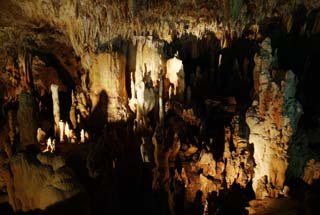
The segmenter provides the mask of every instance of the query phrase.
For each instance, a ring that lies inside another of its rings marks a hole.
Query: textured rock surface
[[[298,201],[293,199],[288,198],[290,199],[285,198],[281,199],[274,199],[266,198],[263,200],[254,200],[250,201],[249,205],[250,205],[247,209],[250,215],[251,214],[263,214],[284,214],[291,215],[298,214],[300,210]]]
[[[19,108],[17,114],[17,120],[19,125],[20,141],[20,148],[23,149],[28,145],[35,144],[37,143],[36,135],[37,133],[37,120],[36,122],[37,115],[37,111],[35,102],[34,98],[31,93],[28,93],[24,92],[19,95]]]
[[[288,166],[288,148],[292,140],[291,139],[296,131],[298,121],[302,113],[302,108],[298,101],[295,99],[295,95],[297,82],[295,75],[290,71],[285,72],[273,70],[271,63],[273,60],[270,39],[268,38],[263,41],[261,48],[260,54],[255,57],[254,82],[254,88],[256,95],[251,107],[247,110],[246,121],[250,129],[249,143],[254,144],[254,158],[256,165],[254,170],[253,187],[257,198],[263,198],[267,196],[276,197],[283,188],[285,180],[285,176]]]
[[[304,174],[303,179],[307,184],[311,185],[315,180],[319,180],[320,178],[320,163],[315,161],[316,160],[312,159],[308,161],[304,170]]]
[[[65,200],[83,191],[82,187],[75,179],[71,169],[66,167],[62,158],[49,155],[39,155],[38,160],[32,156],[21,153],[12,157],[9,161],[8,166],[2,169],[1,173],[6,185],[9,198],[9,202],[15,211],[26,211],[38,209],[42,209],[43,210],[52,205]]]
[[[127,111],[125,105],[127,101],[126,85],[125,84],[126,79],[125,75],[126,59],[122,54],[114,52],[115,53],[105,53],[97,55],[94,55],[91,57],[92,65],[89,76],[90,84],[90,96],[92,103],[92,110],[94,110],[99,102],[107,102],[101,106],[105,109],[98,110],[106,112],[106,120],[113,122],[115,121],[126,120],[128,117]],[[103,90],[106,95],[106,98],[102,98]],[[107,101],[101,101],[101,99],[105,99]]]
[[[4,196],[16,210],[42,209],[76,194],[80,189],[76,181],[71,179],[62,159],[43,155],[33,158],[17,153],[16,145],[23,150],[25,145],[36,143],[37,118],[35,112],[37,104],[30,104],[33,99],[39,104],[39,119],[47,139],[52,133],[52,99],[47,100],[51,85],[58,85],[60,90],[55,92],[55,105],[59,101],[61,119],[71,122],[75,134],[84,133],[84,128],[89,134],[88,142],[92,143],[81,156],[86,157],[89,175],[94,177],[94,183],[87,179],[76,162],[75,166],[91,193],[97,191],[98,201],[93,196],[94,210],[104,209],[107,215],[110,208],[127,208],[130,203],[136,206],[162,204],[158,213],[165,214],[166,206],[173,215],[178,204],[199,202],[198,211],[181,211],[177,214],[203,214],[201,210],[202,204],[206,203],[205,214],[219,213],[222,207],[228,208],[244,200],[241,196],[233,195],[234,190],[248,191],[252,179],[256,198],[277,197],[280,192],[286,196],[288,189],[283,187],[285,179],[302,179],[309,185],[319,178],[319,132],[318,128],[302,129],[294,136],[302,109],[294,98],[297,87],[302,101],[312,107],[318,99],[310,96],[310,105],[303,90],[310,81],[297,86],[297,80],[311,80],[317,76],[319,66],[314,63],[319,57],[317,35],[320,31],[320,2],[316,0],[297,1],[227,0],[208,1],[204,0],[130,0],[126,1],[112,0],[0,0],[0,103],[2,110],[0,114],[0,151],[4,156],[0,163],[7,167],[0,183],[0,188],[5,187]],[[141,167],[139,158],[140,135],[144,137],[150,146],[150,163]],[[117,129],[119,139],[111,140],[110,135],[101,135]],[[77,144],[56,149],[64,151],[79,149]],[[309,93],[318,82],[317,78],[311,82]],[[260,48],[256,46],[268,35],[272,40],[265,40]],[[293,72],[284,72],[277,68],[292,68]],[[23,91],[31,92],[34,98],[27,98]],[[258,210],[259,204],[251,206],[259,213],[266,212]],[[273,201],[265,201],[266,205],[272,209]],[[20,101],[18,115],[14,106]],[[136,114],[136,121],[132,117],[129,108]],[[154,132],[159,125],[163,130],[158,133]],[[244,116],[251,98],[252,105]],[[141,184],[146,182],[145,190],[141,191]],[[159,135],[152,142],[152,133]],[[237,202],[231,201],[228,195],[232,195]],[[130,130],[116,128],[117,124]],[[254,62],[253,55],[260,50]],[[254,84],[254,93],[249,92]],[[320,125],[318,117],[315,127]]]

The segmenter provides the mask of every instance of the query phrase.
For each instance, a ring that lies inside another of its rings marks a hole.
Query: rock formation
[[[319,91],[320,21],[319,0],[292,1],[230,0],[207,1],[203,0],[75,0],[69,1],[47,0],[0,0],[0,213],[7,207],[10,212],[41,210],[44,214],[57,205],[89,199],[91,205],[83,204],[92,214],[123,214],[128,207],[132,213],[161,214],[244,214],[247,203],[251,200],[248,212],[277,212],[279,208],[286,204],[285,210],[298,210],[296,198],[304,202],[299,210],[310,214],[314,211],[320,174],[319,161],[320,100],[312,94]],[[80,214],[73,211],[68,213],[64,207],[53,214]],[[10,206],[1,203],[8,202]]]
[[[58,136],[59,132],[60,114],[60,105],[58,91],[58,86],[56,85],[51,85],[50,88],[52,96],[53,106],[53,112],[55,128],[56,135]]]
[[[36,136],[37,132],[37,112],[35,103],[34,98],[31,93],[23,92],[19,95],[19,106],[17,114],[17,120],[19,125],[20,143],[22,145],[18,146],[22,149],[24,149],[28,145],[36,144],[37,142]]]
[[[83,192],[83,188],[75,179],[71,169],[66,168],[64,160],[60,157],[42,154],[38,154],[37,158],[23,153],[19,153],[12,157],[6,167],[2,167],[1,175],[6,185],[8,193],[10,206],[11,205],[15,211],[27,211],[37,209],[41,209],[43,210],[50,206]]]
[[[286,176],[285,176],[288,165],[288,149],[291,142],[292,136],[296,131],[298,121],[302,113],[302,107],[295,98],[297,81],[295,75],[290,71],[282,72],[284,71],[275,70],[272,66],[273,59],[272,55],[271,42],[269,37],[262,42],[260,53],[255,58],[256,65],[254,71],[254,88],[256,95],[251,107],[247,110],[246,121],[250,129],[249,143],[254,144],[254,159],[256,164],[254,172],[253,187],[257,198],[265,198],[266,196],[277,197],[283,188]]]

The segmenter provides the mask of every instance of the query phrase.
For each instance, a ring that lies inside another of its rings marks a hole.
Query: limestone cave
[[[18,0],[0,0],[0,215],[116,215],[120,214],[181,215],[268,214],[305,215],[320,214],[320,55],[320,0]]]

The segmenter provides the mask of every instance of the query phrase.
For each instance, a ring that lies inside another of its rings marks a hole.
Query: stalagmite
[[[85,132],[83,128],[80,133],[80,143],[85,143],[85,138],[86,140],[85,136]]]
[[[51,138],[49,137],[46,143],[46,148],[47,149],[43,150],[43,153],[48,152],[53,153],[55,150],[55,139],[51,140]]]
[[[69,114],[71,123],[73,127],[74,130],[77,126],[76,113],[76,109],[77,105],[76,102],[76,98],[74,90],[72,90],[71,95],[71,101],[72,101]]]
[[[263,198],[267,196],[276,197],[282,191],[286,177],[286,172],[288,165],[288,149],[291,139],[295,132],[297,127],[297,123],[302,113],[302,109],[300,103],[295,99],[295,95],[297,82],[294,72],[288,71],[283,74],[279,71],[274,71],[274,77],[271,76],[273,58],[272,55],[271,42],[268,37],[262,44],[260,54],[255,56],[254,83],[254,87],[256,95],[251,107],[248,110],[246,114],[246,121],[250,129],[249,142],[254,145],[254,158],[256,165],[254,170],[253,189],[256,194],[256,198]],[[282,76],[285,79],[279,84],[275,81]]]
[[[15,134],[16,134],[15,130],[14,115],[14,111],[12,110],[8,110],[8,118],[9,132],[10,144],[13,145],[15,140]]]
[[[60,142],[63,142],[64,140],[64,136],[65,132],[64,127],[64,122],[60,120],[59,123],[59,132]]]
[[[65,134],[65,135],[67,138],[68,142],[70,142],[72,135],[72,131],[69,127],[69,125],[67,121],[65,124],[65,130],[64,128]]]
[[[163,122],[164,113],[163,102],[163,75],[161,71],[160,75],[159,90],[159,122],[161,126]]]
[[[55,125],[55,131],[56,135],[59,135],[59,130],[60,114],[60,106],[59,102],[58,87],[59,89],[58,85],[56,85],[52,84],[50,88],[52,93],[53,108],[53,112]]]

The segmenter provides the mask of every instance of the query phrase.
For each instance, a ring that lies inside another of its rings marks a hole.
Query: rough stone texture
[[[35,144],[37,143],[37,138],[36,140],[37,132],[37,120],[36,122],[37,116],[36,106],[33,95],[31,94],[26,92],[22,92],[19,96],[19,106],[17,115],[18,125],[19,123],[20,143],[20,148],[23,149],[28,145]]]
[[[271,65],[273,61],[270,39],[268,38],[263,41],[259,55],[255,56],[254,82],[255,98],[246,114],[246,121],[250,129],[249,142],[254,145],[254,158],[256,165],[254,170],[253,189],[258,199],[268,196],[276,197],[278,192],[282,191],[284,184],[286,171],[288,167],[288,149],[292,136],[296,131],[298,121],[302,113],[302,108],[298,101],[295,99],[295,95],[297,82],[295,75],[290,71],[284,72],[274,70]]]
[[[247,184],[251,181],[254,174],[253,171],[254,164],[253,157],[253,151],[247,141],[244,137],[243,130],[244,124],[240,122],[239,115],[234,115],[232,122],[232,128],[225,127],[225,144],[223,158],[225,161],[225,178],[228,189],[235,183],[239,184],[243,188],[245,188]],[[231,152],[231,139],[235,148]]]
[[[140,36],[142,37],[135,37],[133,42],[136,48],[135,59],[135,71],[132,76],[134,85],[131,102],[136,103],[136,118],[139,129],[147,125],[147,115],[154,107],[156,103],[156,92],[159,87],[159,81],[162,68],[162,60],[160,54],[158,50],[162,44],[156,43],[151,36],[147,37]]]
[[[287,175],[289,180],[292,179],[299,178],[303,179],[306,183],[310,184],[313,182],[313,178],[316,179],[319,174],[319,170],[318,166],[319,160],[319,154],[317,150],[313,150],[319,143],[319,138],[320,132],[319,128],[315,127],[313,128],[304,129],[300,128],[298,131],[297,135],[294,137],[293,142],[290,146],[288,152],[290,157],[289,158],[288,174]]]
[[[270,198],[266,198],[262,200],[254,200],[250,201],[249,206],[250,207],[246,207],[247,210],[249,214],[263,215],[272,214],[281,214],[292,215],[299,214],[300,205],[298,201],[290,198],[274,199]]]
[[[305,168],[304,169],[304,174],[303,179],[307,184],[311,185],[315,180],[319,180],[320,178],[320,162],[317,162],[313,159],[312,159],[308,161]]]
[[[91,71],[89,75],[90,83],[90,96],[92,103],[92,110],[94,110],[100,101],[103,90],[106,95],[106,99],[105,110],[98,110],[106,112],[107,120],[112,122],[122,120],[126,120],[128,117],[127,111],[125,106],[127,102],[127,98],[126,87],[125,83],[126,79],[125,75],[126,59],[123,55],[119,53],[114,52],[112,53],[105,53],[97,55],[93,55],[91,58],[92,62],[92,66],[90,70]]]
[[[1,175],[6,183],[9,198],[9,202],[15,211],[26,211],[38,209],[42,209],[43,210],[52,205],[67,199],[84,190],[81,186],[75,179],[71,169],[67,168],[61,158],[62,157],[55,157],[51,155],[38,155],[38,160],[32,156],[20,153],[12,157],[6,167],[2,168]]]

